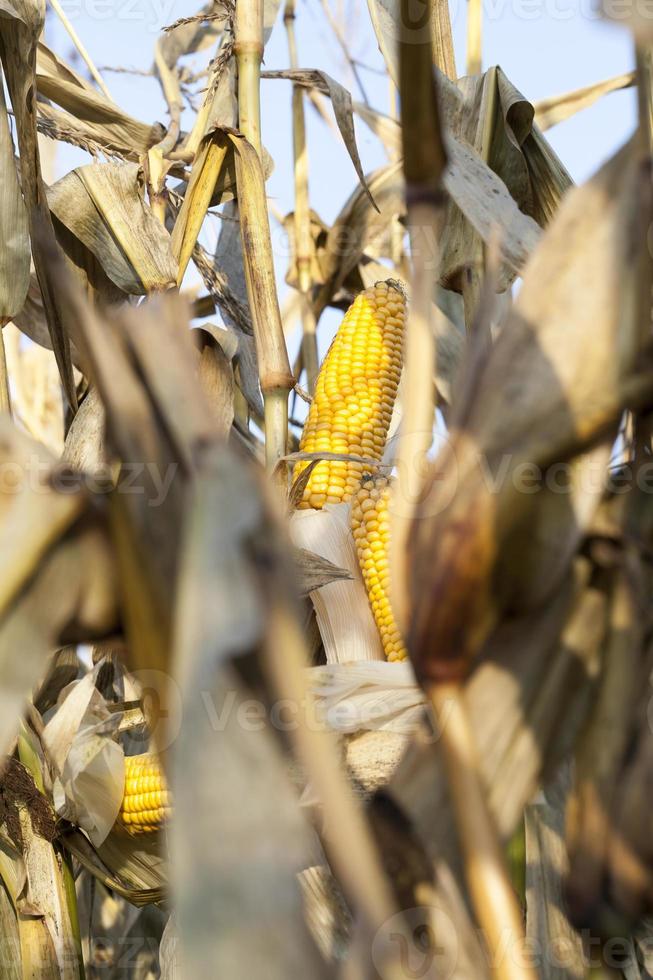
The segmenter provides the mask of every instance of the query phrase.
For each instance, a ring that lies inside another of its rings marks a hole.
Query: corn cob
[[[120,824],[131,833],[151,832],[160,829],[164,822],[171,814],[171,799],[162,769],[156,755],[149,753],[125,758],[125,785],[119,820]]]
[[[315,393],[300,443],[300,451],[315,453],[326,452],[363,456],[380,461],[384,450],[401,372],[406,299],[397,283],[390,281],[380,282],[360,293],[348,311],[328,352],[319,375]],[[363,472],[363,463],[324,460],[314,467],[298,505],[300,509],[321,509],[327,503],[335,504],[348,501],[359,486]],[[308,464],[304,461],[295,469],[298,477]]]
[[[373,614],[380,634],[387,661],[400,661],[406,659],[407,653],[391,608],[389,594],[390,582],[389,567],[390,525],[389,506],[391,487],[387,477],[373,478],[364,479],[352,502],[351,513],[351,523],[359,562]]]

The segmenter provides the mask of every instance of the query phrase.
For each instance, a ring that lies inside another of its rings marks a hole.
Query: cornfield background
[[[632,44],[634,71],[560,95],[552,65],[551,97],[533,103],[491,59],[480,0],[466,2],[466,64],[456,63],[448,0],[381,0],[320,12],[345,76],[338,79],[304,60],[296,27],[316,12],[294,0],[218,0],[142,38],[153,50],[148,80],[133,74],[129,106],[113,101],[110,78],[131,68],[109,47],[97,66],[58,0],[49,0],[48,21],[67,42],[52,49],[40,0],[0,0],[0,740],[0,976],[10,978],[287,978],[497,980],[653,977],[653,602],[653,16],[648,5],[607,1],[595,12]],[[636,127],[623,146],[579,187],[548,140],[548,129],[624,89],[636,104]],[[263,143],[277,116],[261,118],[261,88],[291,81],[291,166],[276,175],[292,193],[293,211],[283,215],[265,187],[276,163]],[[351,194],[319,187],[335,218],[325,221],[316,209],[310,159],[327,154],[350,168]],[[375,39],[385,104],[369,99],[369,70],[351,47],[359,28]],[[140,85],[158,85],[167,110],[161,122],[143,113]],[[271,32],[286,33],[285,64],[263,57]],[[363,129],[376,165],[371,171],[357,141]],[[325,138],[312,146],[315,119]]]

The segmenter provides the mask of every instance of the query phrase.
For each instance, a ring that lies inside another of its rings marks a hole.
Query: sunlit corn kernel
[[[381,639],[386,658],[393,662],[406,659],[407,654],[391,609],[389,594],[388,555],[390,544],[389,504],[391,487],[386,477],[367,478],[352,500],[351,521],[355,545],[370,604]]]
[[[326,357],[320,374],[300,445],[300,451],[333,452],[380,460],[384,450],[399,378],[397,370],[401,363],[405,296],[392,281],[368,288],[359,295],[346,315]],[[334,498],[348,501],[357,490],[364,471],[363,465],[348,461],[324,461],[311,472],[298,507],[319,509]],[[309,465],[303,461],[296,468],[296,477]]]
[[[156,756],[149,754],[125,758],[125,787],[118,822],[130,832],[155,831],[162,827],[165,821],[171,815],[171,797],[166,784],[164,775]]]

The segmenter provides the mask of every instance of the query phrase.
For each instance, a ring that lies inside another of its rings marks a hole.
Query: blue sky
[[[591,0],[485,0],[484,35],[484,64],[499,64],[517,87],[532,101],[631,70],[634,62],[630,36],[625,29],[602,22],[593,11]],[[97,66],[109,64],[144,70],[150,69],[154,42],[161,26],[197,11],[200,0],[63,0],[63,4]],[[632,91],[613,93],[583,113],[549,131],[549,139],[576,181],[585,180],[628,136],[635,124],[635,97]],[[356,178],[345,149],[307,105],[311,203],[326,222],[332,221],[355,186]],[[284,81],[264,81],[262,101],[263,139],[276,164],[268,185],[268,195],[283,214],[293,208],[290,84]],[[297,0],[297,32],[300,66],[325,70],[359,96],[354,80],[317,0]],[[387,79],[379,73],[382,62],[370,24],[365,0],[332,0],[334,12],[344,12],[347,42],[354,57],[368,67],[360,70],[371,104],[387,112],[389,93]],[[105,78],[115,100],[135,115],[146,120],[167,118],[157,83],[152,78],[106,73]],[[360,155],[366,172],[375,168],[387,159],[377,140],[363,124],[356,124]],[[465,0],[450,0],[459,74],[465,73]],[[266,51],[266,68],[288,67],[285,30],[279,17]],[[53,17],[49,21],[49,42],[63,56],[71,56],[71,42]],[[88,158],[69,147],[58,152],[57,170],[62,173]],[[210,246],[218,230],[217,221],[205,231],[205,243]],[[285,258],[279,254],[277,267],[282,295]],[[325,342],[331,331],[329,322],[324,332]]]

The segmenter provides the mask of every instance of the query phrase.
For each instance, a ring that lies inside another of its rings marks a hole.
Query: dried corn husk
[[[355,550],[349,522],[350,504],[325,505],[322,511],[298,511],[293,514],[290,523],[291,536],[296,546],[304,548],[317,554],[350,573],[351,580],[334,582],[311,594],[328,663],[335,664],[350,661],[380,661],[385,660],[377,628],[370,609]]]
[[[412,734],[421,727],[426,705],[423,693],[416,683],[410,662],[389,663],[385,662],[343,662],[311,668],[308,673],[310,687],[316,700],[316,706],[320,715],[332,730],[349,734],[365,731],[391,732],[404,735]]]
[[[103,666],[102,660],[92,671],[65,691],[58,709],[46,726],[43,737],[57,774],[53,789],[54,802],[57,813],[85,831],[95,846],[101,845],[108,835],[118,815],[124,791],[124,753],[115,739],[120,721],[120,714],[110,712],[104,699],[96,687],[98,675]]]

